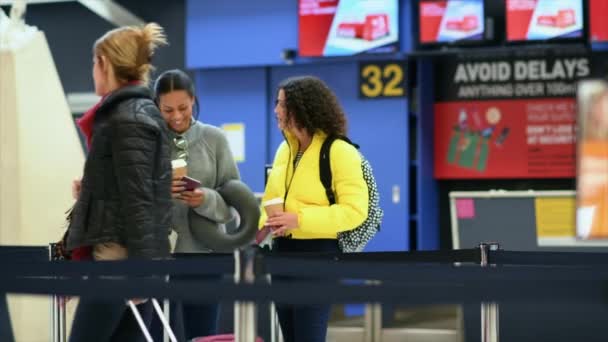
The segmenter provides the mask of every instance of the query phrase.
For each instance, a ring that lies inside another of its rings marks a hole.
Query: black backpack
[[[361,252],[367,244],[380,229],[380,225],[383,217],[383,212],[379,205],[379,194],[371,165],[365,157],[360,153],[362,160],[362,166],[363,176],[368,188],[369,198],[367,218],[361,225],[352,230],[338,233],[338,240],[339,246],[342,252]],[[326,192],[327,197],[331,205],[336,203],[335,195],[332,189],[332,175],[330,165],[330,148],[332,143],[337,139],[343,140],[359,149],[359,146],[350,141],[347,137],[327,137],[321,148],[319,165],[320,169],[320,178]]]

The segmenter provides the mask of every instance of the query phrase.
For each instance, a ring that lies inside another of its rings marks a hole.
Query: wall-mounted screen
[[[589,0],[589,11],[590,33],[590,38],[592,42],[608,42],[608,22],[607,18],[608,10],[608,0]]]
[[[584,27],[583,0],[506,0],[506,13],[507,41],[511,42],[526,41],[542,41],[559,39],[560,40],[581,39],[584,35]]]
[[[462,41],[480,41],[484,39],[485,22],[484,11],[484,0],[421,0],[418,7],[419,31],[419,42],[422,44],[445,43],[452,43]]]
[[[399,0],[299,0],[299,55],[308,57],[331,56],[346,56],[364,53],[390,53],[398,51],[399,36],[398,27]]]

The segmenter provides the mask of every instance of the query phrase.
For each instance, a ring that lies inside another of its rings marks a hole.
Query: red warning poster
[[[584,56],[553,58],[513,58],[498,60],[442,60],[435,66],[436,84],[445,85],[436,89],[435,114],[434,121],[435,177],[442,179],[518,178],[557,178],[574,177],[576,166],[576,133],[575,129],[576,117],[575,95],[576,91],[576,80],[589,76],[591,72],[589,58]]]

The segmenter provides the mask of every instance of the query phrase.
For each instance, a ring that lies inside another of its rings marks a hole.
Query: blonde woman
[[[108,32],[95,42],[93,50],[93,76],[96,93],[102,97],[101,101],[84,115],[79,122],[79,127],[87,140],[89,151],[68,231],[68,249],[79,252],[81,259],[89,257],[95,260],[118,260],[128,258],[160,258],[168,256],[170,252],[168,237],[171,219],[171,171],[170,149],[166,125],[153,100],[153,95],[147,86],[152,57],[158,46],[166,44],[165,36],[161,27],[153,23],[140,27],[123,27]],[[81,298],[75,316],[69,341],[138,341],[144,338],[123,299],[107,300]],[[150,318],[151,311],[148,302],[137,306]]]

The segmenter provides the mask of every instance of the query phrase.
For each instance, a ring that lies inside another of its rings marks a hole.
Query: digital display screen
[[[608,11],[608,0],[589,0],[589,10],[590,32],[590,38],[592,42],[608,42],[608,21],[606,18]]]
[[[583,14],[583,0],[506,0],[507,40],[512,42],[517,41],[540,41],[554,39],[578,39],[583,37],[583,29],[584,25]]]
[[[465,40],[474,41],[482,40],[484,33],[484,0],[421,0],[419,6],[419,14],[420,31],[419,40],[421,44],[436,43],[447,43]]]
[[[364,53],[390,53],[398,51],[399,35],[398,15],[399,11],[398,0],[299,0],[299,55],[308,57],[331,56],[346,56]]]

